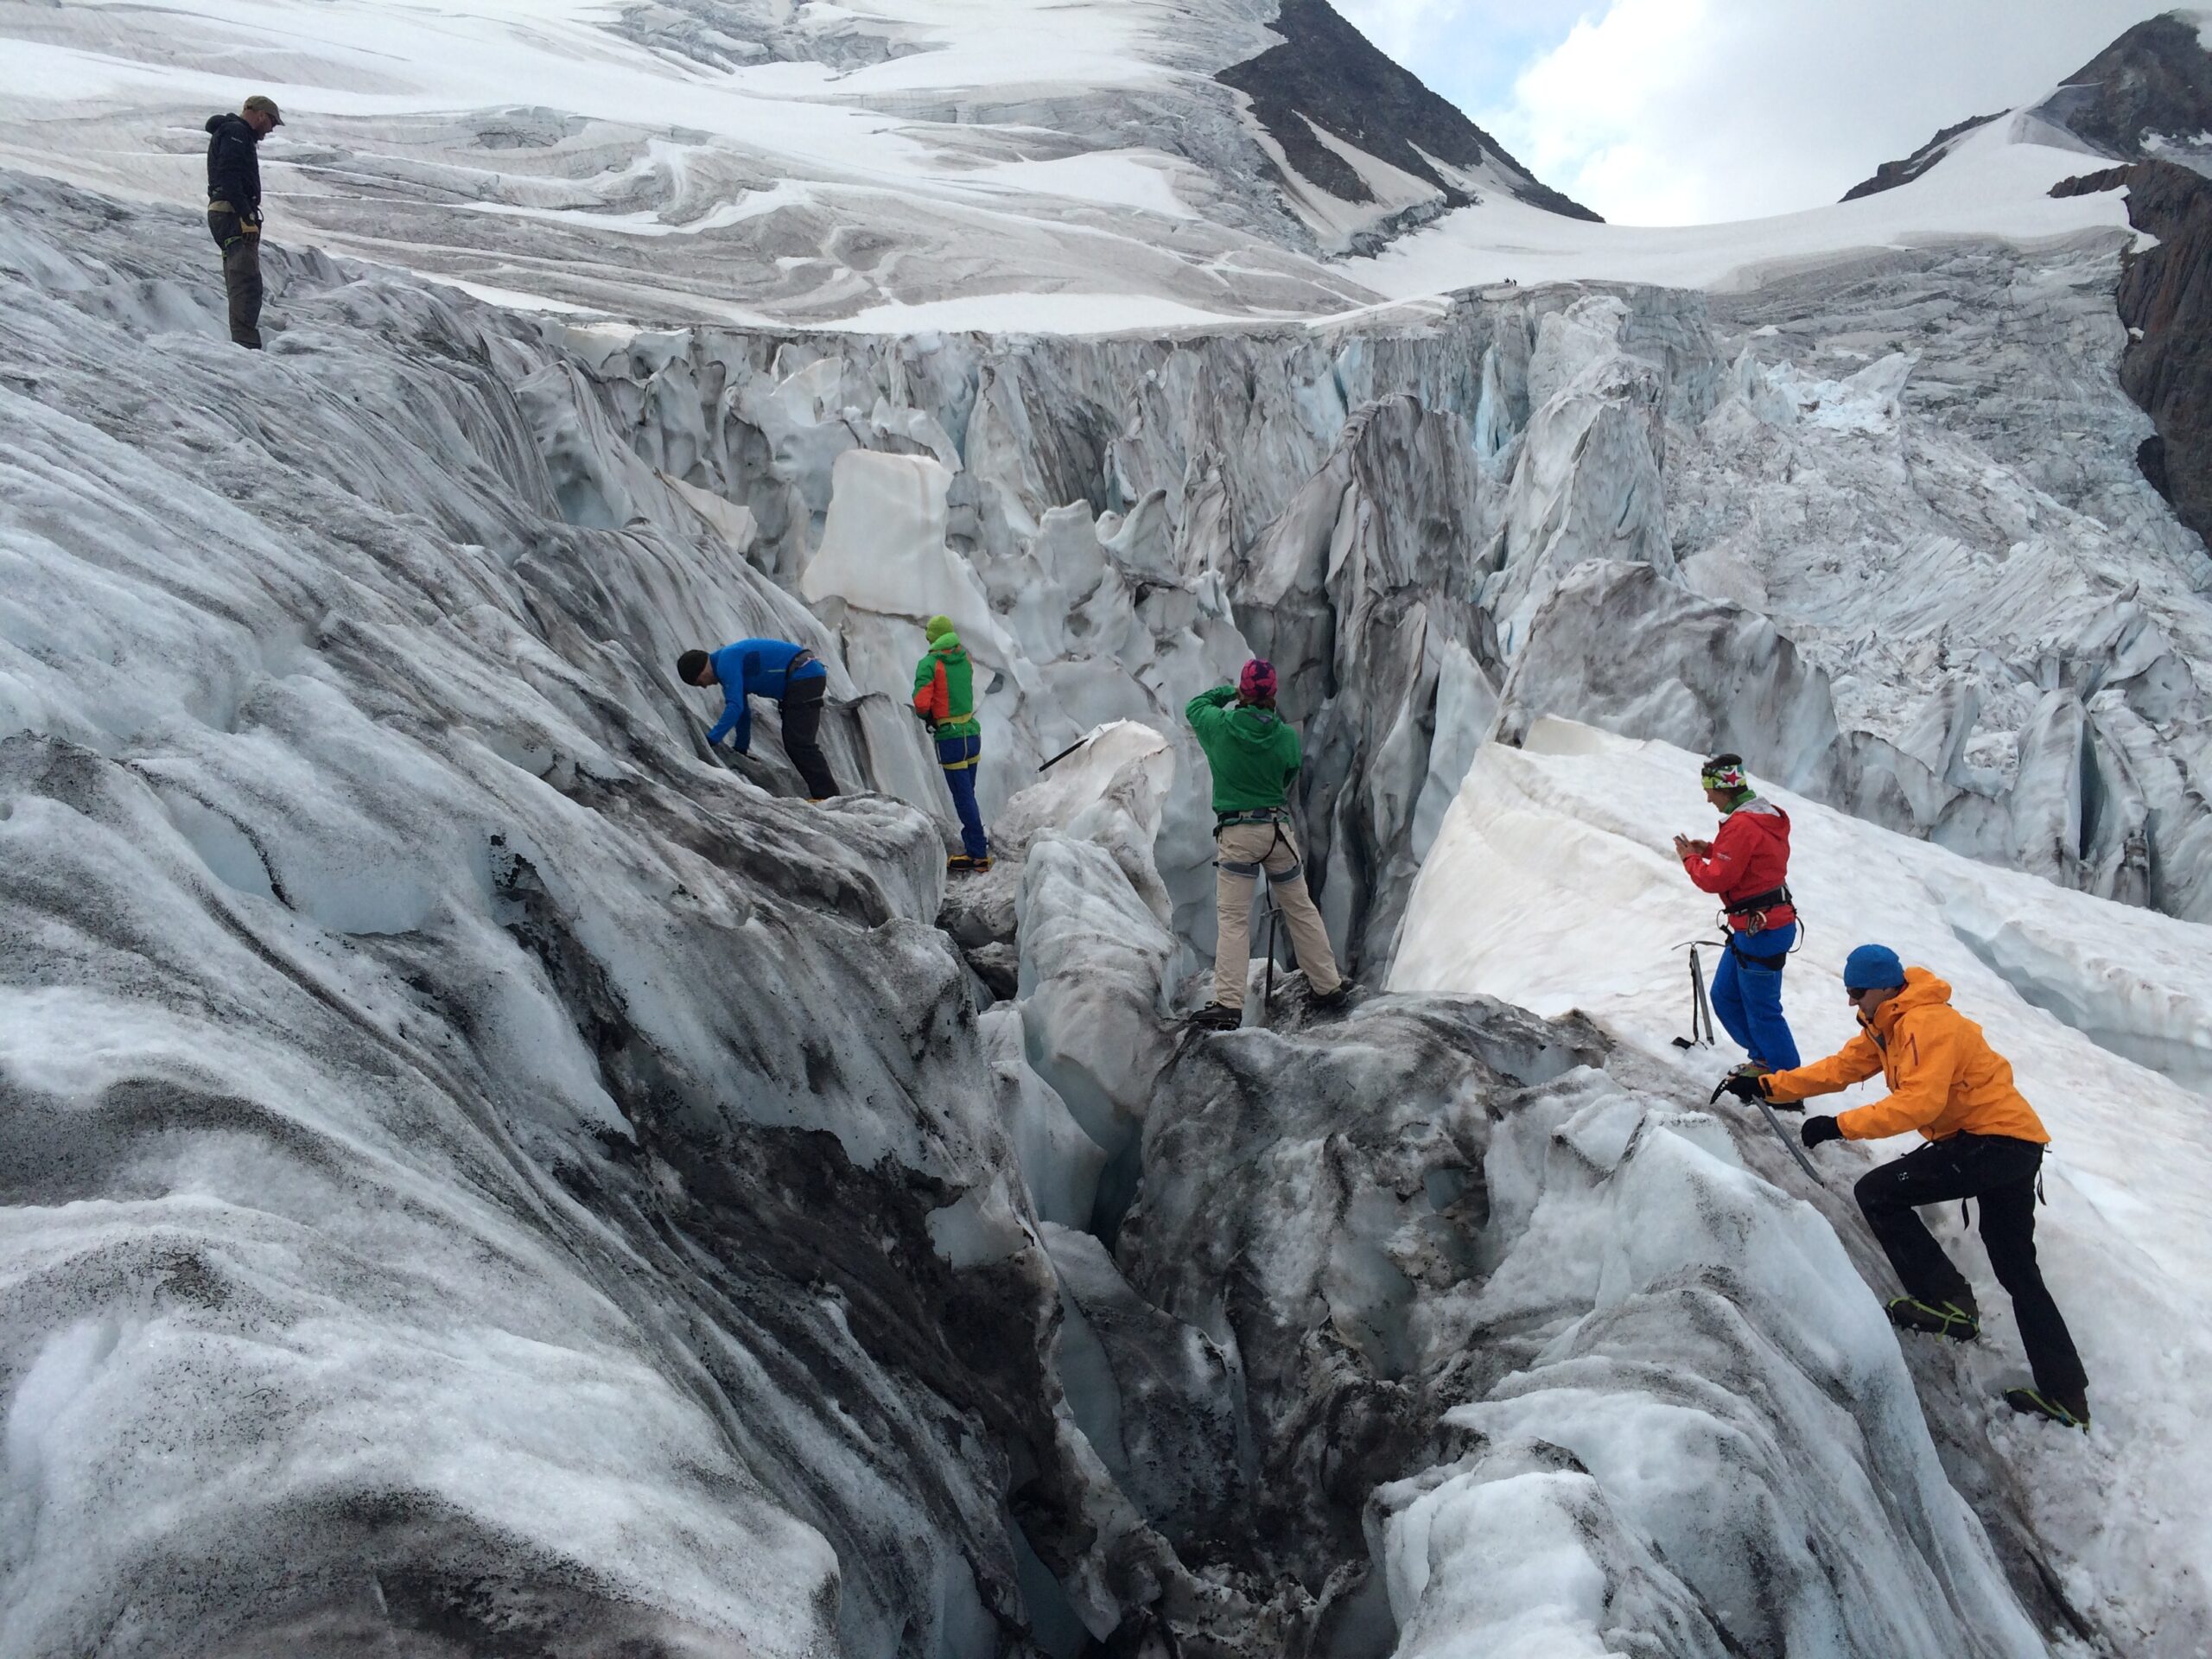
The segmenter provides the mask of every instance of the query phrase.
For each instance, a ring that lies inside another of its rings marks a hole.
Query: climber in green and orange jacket
[[[937,614],[925,625],[929,646],[915,670],[912,705],[918,715],[931,727],[937,753],[962,827],[963,852],[948,860],[948,868],[956,872],[988,871],[992,861],[975,792],[980,752],[980,721],[976,718],[972,664],[949,618]]]

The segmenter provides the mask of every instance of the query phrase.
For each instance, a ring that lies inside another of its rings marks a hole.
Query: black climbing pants
[[[835,795],[837,791],[817,738],[825,703],[827,677],[792,681],[782,702],[782,738],[786,754],[803,777],[809,796],[819,799]]]
[[[263,341],[257,325],[264,301],[264,286],[260,266],[260,234],[257,222],[243,220],[236,213],[211,210],[207,215],[210,232],[221,251],[227,299],[229,325],[234,343],[252,349],[261,349]]]
[[[1974,1306],[1968,1284],[1916,1213],[1916,1206],[1958,1199],[1979,1199],[1980,1230],[1996,1277],[2011,1299],[2037,1390],[2056,1398],[2086,1388],[2086,1377],[2072,1339],[2037,1267],[2033,1237],[2037,1177],[2044,1148],[2017,1138],[1959,1134],[1927,1145],[1862,1177],[1855,1186],[1856,1199],[1906,1294],[1927,1303]]]

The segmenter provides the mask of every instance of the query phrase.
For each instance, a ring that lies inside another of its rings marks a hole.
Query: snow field
[[[1279,148],[1210,76],[1271,43],[1262,18],[1243,4],[923,0],[867,11],[762,6],[703,26],[676,11],[616,18],[597,5],[521,3],[168,0],[148,9],[102,4],[30,11],[12,20],[0,95],[0,156],[71,181],[144,200],[198,200],[197,120],[255,89],[275,95],[289,120],[264,147],[279,239],[306,219],[318,245],[397,264],[534,308],[741,323],[783,319],[859,329],[968,328],[1084,335],[1252,320],[1333,320],[1492,283],[1603,280],[1726,288],[1859,251],[1989,235],[2031,246],[2126,224],[2116,194],[2051,201],[2048,187],[2090,163],[2024,115],[1988,123],[1914,183],[1857,201],[1766,220],[1659,230],[1588,224],[1525,205],[1487,175],[1465,180],[1480,199],[1366,257],[1329,262],[1291,244],[1293,215],[1329,243],[1433,190],[1328,133],[1322,139],[1377,192],[1376,204],[1344,203],[1285,168],[1285,193],[1244,177]],[[520,217],[561,238],[552,256],[476,220]]]
[[[2145,1652],[2185,1653],[2210,1627],[2202,1566],[2212,1544],[2199,1494],[2212,1474],[2199,1426],[2212,1405],[2212,1344],[2202,1300],[2212,1240],[2212,1155],[2202,1138],[2204,1098],[2113,1048],[2202,1054],[2212,1030],[2212,957],[2203,927],[2059,889],[1848,818],[1760,784],[1793,817],[1792,886],[1808,918],[1808,934],[1785,978],[1785,1007],[1808,1059],[1834,1051],[1854,1028],[1840,988],[1841,958],[1859,941],[1880,940],[1953,983],[1955,1005],[1984,1028],[2054,1137],[2038,1229],[2040,1259],[2088,1366],[2096,1429],[2087,1441],[2015,1421],[1990,1395],[2024,1376],[2005,1299],[1978,1245],[1944,1216],[1928,1216],[1977,1289],[1988,1332],[1978,1350],[1932,1358],[1983,1405],[1985,1433],[2024,1487],[2037,1532],[2064,1564],[2070,1595],[2145,1637]],[[1390,983],[1394,991],[1484,991],[1549,1014],[1576,1007],[1702,1087],[1733,1052],[1677,1054],[1669,1039],[1689,1028],[1684,940],[1713,937],[1711,900],[1688,886],[1667,844],[1673,832],[1707,833],[1711,816],[1695,789],[1696,755],[1541,720],[1517,750],[1492,744],[1480,751],[1418,882]],[[1918,1143],[1907,1136],[1871,1149],[1825,1147],[1813,1156],[1836,1192],[1872,1161]],[[1834,1110],[1878,1097],[1878,1080],[1808,1108]],[[1757,1141],[1765,1126],[1748,1116],[1737,1132]],[[2084,1014],[2086,1033],[2049,1008]]]

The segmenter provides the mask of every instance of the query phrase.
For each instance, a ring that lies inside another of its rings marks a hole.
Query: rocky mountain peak
[[[1944,128],[1906,158],[1883,163],[1872,175],[1847,191],[1841,200],[1853,200],[1911,182],[1943,160],[1967,135],[2008,115],[2024,128],[2041,130],[2038,139],[2124,162],[2161,160],[2212,174],[2212,13],[2176,10],[2131,27],[2038,103],[2014,111],[1973,117]]]
[[[1478,185],[1503,191],[1521,201],[1586,221],[1601,222],[1599,215],[1539,181],[1487,133],[1414,75],[1383,54],[1324,0],[1285,0],[1270,29],[1280,40],[1265,52],[1221,72],[1216,79],[1249,98],[1250,112],[1279,151],[1271,159],[1294,204],[1313,186],[1344,204],[1376,204],[1395,188],[1414,198],[1388,218],[1386,233],[1479,199]],[[1375,240],[1373,226],[1359,239]]]
[[[2145,21],[2125,32],[2103,51],[2070,76],[2031,113],[2061,127],[2098,153],[2123,161],[2160,159],[2178,162],[2200,172],[2212,172],[2212,14],[2177,10]]]

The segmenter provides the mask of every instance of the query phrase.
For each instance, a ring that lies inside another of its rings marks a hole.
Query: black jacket
[[[205,125],[211,137],[207,156],[208,190],[210,201],[226,201],[243,217],[257,218],[261,198],[256,132],[240,114],[226,113],[210,118]]]

